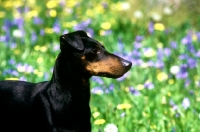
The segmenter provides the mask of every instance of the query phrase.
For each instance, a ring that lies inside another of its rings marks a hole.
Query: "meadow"
[[[151,18],[141,19],[141,16],[146,17],[140,11],[130,14],[131,7],[130,2],[126,1],[112,0],[95,1],[77,0],[59,0],[43,1],[39,0],[31,1],[32,0],[22,1],[0,0],[0,76],[0,80],[19,80],[33,82],[38,82],[51,79],[54,62],[60,50],[59,43],[59,36],[65,33],[77,30],[82,30],[87,31],[88,35],[98,40],[105,45],[106,49],[132,62],[133,65],[130,71],[122,77],[115,80],[106,78],[96,77],[91,77],[91,103],[90,101],[92,116],[91,120],[93,132],[177,132],[200,132],[200,32],[199,25],[192,25],[190,21],[184,21],[181,23],[175,24],[160,20],[150,19]]]

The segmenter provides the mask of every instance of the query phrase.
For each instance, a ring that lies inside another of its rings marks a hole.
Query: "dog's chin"
[[[103,77],[116,79],[121,77],[125,74],[115,75],[113,75],[105,73],[100,73],[97,75],[94,76],[98,76]]]

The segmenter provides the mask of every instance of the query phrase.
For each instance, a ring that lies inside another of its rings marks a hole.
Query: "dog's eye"
[[[95,54],[99,54],[101,52],[97,49],[93,49],[92,51],[91,49],[91,53]]]

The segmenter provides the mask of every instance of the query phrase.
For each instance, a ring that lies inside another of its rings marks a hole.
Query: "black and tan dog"
[[[60,45],[61,51],[56,60],[52,78],[49,82],[33,83],[18,81],[0,81],[0,131],[3,132],[91,132],[89,99],[90,101],[90,92],[89,79],[92,75],[112,78],[116,78],[120,77],[130,69],[132,63],[106,51],[103,45],[97,41],[87,36],[87,34],[83,31],[77,31],[71,33],[65,34],[60,37]]]

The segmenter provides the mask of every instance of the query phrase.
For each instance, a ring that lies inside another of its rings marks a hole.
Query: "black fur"
[[[20,81],[0,81],[0,131],[5,132],[91,132],[91,128],[90,117],[91,116],[89,104],[90,96],[90,92],[89,79],[93,74],[85,68],[88,62],[96,62],[105,57],[105,53],[110,54],[105,51],[97,56],[94,52],[94,48],[98,46],[99,50],[105,50],[103,46],[98,42],[88,37],[84,30],[75,32],[63,35],[60,38],[61,47],[61,51],[56,60],[55,64],[52,78],[50,81],[37,83],[32,83]],[[128,63],[125,67],[123,74],[129,70],[131,66],[131,63],[121,58],[117,59],[127,63]],[[108,75],[109,78],[108,72],[101,75],[104,76]],[[101,76],[100,72],[98,76]]]

